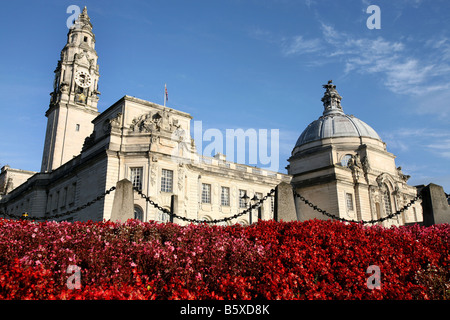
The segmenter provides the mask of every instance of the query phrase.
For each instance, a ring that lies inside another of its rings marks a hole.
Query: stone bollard
[[[178,212],[178,196],[176,195],[172,195],[171,198],[171,206],[170,210],[172,214],[177,214]],[[174,222],[174,218],[173,215],[170,215],[169,221],[173,223]]]
[[[291,221],[297,221],[297,217],[292,186],[286,182],[282,182],[276,187],[275,192],[274,215],[274,219],[277,221],[281,221],[281,220],[286,222]]]
[[[421,189],[422,195],[423,221],[424,226],[430,226],[436,224],[446,223],[450,223],[450,206],[447,200],[446,195],[442,186],[431,183]]]
[[[111,221],[119,221],[124,222],[128,220],[134,218],[134,202],[133,185],[128,179],[124,179],[118,182],[117,183],[113,203],[111,215]]]

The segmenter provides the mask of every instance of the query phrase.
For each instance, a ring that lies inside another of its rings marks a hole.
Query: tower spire
[[[339,94],[336,89],[336,85],[332,84],[332,80],[329,80],[327,84],[323,85],[323,88],[326,89],[325,93],[321,100],[323,102],[324,110],[323,115],[325,115],[341,113],[342,115],[343,111],[340,103],[342,98]]]
[[[92,31],[92,25],[90,21],[90,17],[88,15],[87,11],[87,7],[85,6],[81,13],[79,15],[76,19],[74,23],[70,28],[70,30],[78,29],[79,30],[83,29]]]
[[[97,107],[99,98],[98,83],[99,75],[98,57],[95,47],[95,38],[86,6],[79,15],[74,24],[69,30],[66,43],[60,54],[60,59],[54,72],[55,76],[49,107],[46,113],[48,119],[41,171],[43,172],[53,170],[70,160],[81,152],[85,138],[91,134],[93,129],[92,121],[99,113]]]
[[[90,23],[90,19],[87,12],[87,7],[85,6],[81,14],[79,15],[78,20],[80,22],[84,24],[84,25],[89,24],[89,25],[92,29],[92,24]]]

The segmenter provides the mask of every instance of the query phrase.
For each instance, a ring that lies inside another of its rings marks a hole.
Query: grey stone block
[[[133,187],[131,182],[127,179],[123,179],[117,183],[115,192],[114,197],[111,215],[111,220],[124,222],[129,219],[134,219],[134,200]]]
[[[443,189],[442,186],[431,183],[422,189],[422,196],[423,218],[423,222],[425,226],[430,226],[434,224],[446,223],[450,223],[450,207],[448,203],[447,198]]]
[[[297,221],[297,217],[294,200],[293,190],[291,185],[287,183],[283,182],[276,187],[275,198],[275,219],[280,222],[281,220],[286,222],[291,221]]]

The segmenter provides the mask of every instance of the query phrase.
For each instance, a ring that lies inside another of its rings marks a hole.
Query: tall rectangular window
[[[68,187],[65,187],[63,190],[61,198],[60,205],[61,207],[65,207],[66,206],[66,202],[67,198]]]
[[[76,196],[76,189],[77,185],[76,182],[74,183],[72,183],[68,192],[68,201],[67,201],[69,205],[70,206],[74,205]]]
[[[245,199],[242,198],[246,195],[246,190],[239,189],[239,207],[242,208],[246,208],[246,204]]]
[[[384,207],[385,205],[385,212],[386,216],[391,214],[392,213],[392,209],[391,204],[389,192],[386,190],[388,190],[386,187],[386,189],[383,193]]]
[[[142,190],[142,183],[143,171],[143,167],[133,167],[131,168],[130,169],[130,180],[132,183],[133,187],[138,188],[138,190]]]
[[[161,182],[161,191],[164,192],[172,192],[173,188],[173,171],[171,170],[162,169]]]
[[[353,211],[354,210],[353,203],[353,198],[351,193],[346,193],[346,200],[347,208],[349,211]]]
[[[230,204],[230,191],[229,187],[223,187],[222,185],[221,190],[221,205],[224,206],[229,206]]]
[[[52,209],[52,210],[56,211],[58,208],[58,204],[60,191],[57,191],[54,196],[53,198]]]
[[[53,202],[52,198],[53,200],[53,196],[51,193],[48,197],[47,203],[47,207],[46,211],[47,213],[51,211],[51,207]]]
[[[209,184],[202,183],[202,203],[211,203],[211,185]]]

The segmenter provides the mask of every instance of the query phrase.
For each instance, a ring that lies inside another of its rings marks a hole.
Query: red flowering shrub
[[[102,222],[44,222],[16,221],[0,219],[0,299],[253,299],[257,298],[270,299],[450,299],[450,224],[442,224],[426,228],[418,226],[393,228],[371,227],[334,221],[311,220],[304,222],[289,222],[260,221],[248,227],[236,225],[225,227],[202,225],[179,226],[175,224],[143,223],[132,219],[124,223]],[[371,264],[380,267],[380,289],[368,289],[367,282],[370,275],[365,272]],[[65,272],[70,264],[80,267],[80,289],[69,289],[68,280],[73,274]]]

